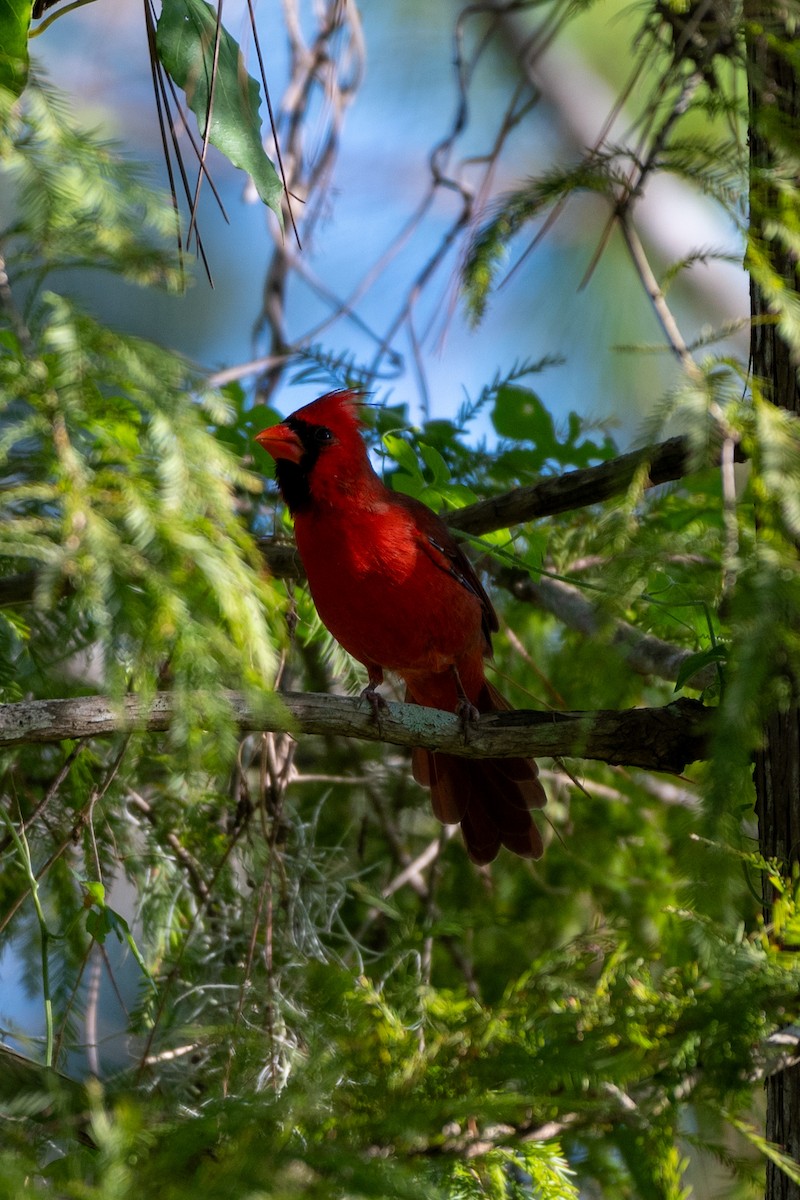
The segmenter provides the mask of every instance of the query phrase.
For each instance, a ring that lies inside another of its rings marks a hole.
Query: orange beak
[[[300,462],[305,453],[305,449],[299,437],[287,425],[279,424],[262,431],[256,435],[254,440],[261,446],[276,460],[284,459],[296,463]]]

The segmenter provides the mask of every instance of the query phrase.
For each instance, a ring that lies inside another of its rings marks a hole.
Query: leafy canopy
[[[208,1194],[570,1198],[591,1187],[609,1197],[683,1198],[711,1156],[724,1165],[726,1195],[747,1195],[764,1156],[797,1171],[754,1127],[761,1080],[776,1064],[770,1034],[797,1019],[797,879],[753,851],[751,760],[765,714],[782,700],[797,663],[798,427],[727,354],[683,366],[662,413],[686,430],[694,469],[680,484],[653,491],[643,469],[623,496],[474,540],[502,611],[495,675],[515,705],[569,710],[665,703],[677,687],[700,691],[715,715],[712,759],[686,779],[581,762],[542,764],[550,797],[547,857],[535,867],[503,857],[489,873],[477,872],[432,818],[401,757],[388,748],[273,735],[238,739],[225,689],[359,687],[358,672],[322,631],[304,591],[266,578],[255,538],[286,533],[285,517],[243,462],[254,430],[271,416],[235,387],[222,397],[174,354],[112,330],[76,305],[53,276],[95,266],[146,286],[177,286],[181,272],[170,249],[173,212],[110,147],[76,126],[64,103],[36,83],[4,101],[0,151],[11,215],[0,232],[1,580],[11,591],[0,621],[0,684],[4,700],[174,691],[181,720],[168,732],[4,750],[0,932],[39,1021],[2,1016],[0,1094],[5,1121],[0,1186],[9,1195],[119,1196]],[[381,405],[370,437],[391,484],[445,510],[616,456],[614,440],[572,414],[560,428],[546,406],[549,363],[522,363],[500,375],[452,418],[413,425],[403,404]],[[537,213],[586,187],[612,199],[622,220],[648,169],[701,170],[704,186],[731,202],[734,142],[692,137],[689,121],[713,108],[738,116],[719,57],[735,71],[738,40],[706,54],[660,5],[639,32],[686,115],[629,174],[612,151],[521,186],[476,236],[463,280],[478,317],[504,254]],[[786,337],[798,352],[796,293],[775,273],[769,245],[748,251]],[[326,386],[349,382],[342,365],[324,353],[304,368]],[[736,483],[712,465],[738,446],[750,463]],[[672,674],[642,666],[641,647],[674,650]],[[780,208],[775,239],[791,245],[789,207]],[[761,916],[760,882],[776,896],[771,921]],[[185,29],[168,6],[162,40]],[[204,10],[199,45],[208,54],[210,16]],[[107,1036],[97,1038],[97,979]],[[492,442],[476,430],[488,415]],[[287,623],[295,635],[284,663]]]

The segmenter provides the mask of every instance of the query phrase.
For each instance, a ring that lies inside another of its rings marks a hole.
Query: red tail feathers
[[[519,758],[497,759],[468,759],[416,748],[412,755],[413,774],[418,783],[430,788],[433,811],[438,819],[446,824],[460,823],[465,844],[470,858],[479,865],[491,862],[497,855],[502,844],[521,857],[540,858],[543,852],[542,837],[532,819],[530,809],[544,807],[547,799],[538,777],[538,769],[534,760]],[[507,711],[511,705],[486,681],[478,698],[477,706],[480,712]]]

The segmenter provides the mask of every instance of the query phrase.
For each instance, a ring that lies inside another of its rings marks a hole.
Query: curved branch
[[[389,703],[376,724],[369,706],[354,698],[315,694],[281,694],[254,708],[240,693],[225,693],[241,731],[284,731],[308,734],[339,735],[409,747],[418,746],[470,758],[529,756],[574,756],[662,771],[681,772],[686,764],[704,758],[708,752],[708,730],[712,711],[697,701],[681,699],[663,707],[589,712],[541,712],[518,710],[483,715],[465,736],[460,722],[454,715],[413,705]],[[149,703],[130,695],[118,702],[99,696],[22,702],[0,706],[0,747],[102,736],[135,729],[156,732],[170,728],[177,702],[172,693],[161,692]]]

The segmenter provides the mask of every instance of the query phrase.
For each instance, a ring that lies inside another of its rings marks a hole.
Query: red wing
[[[472,564],[448,528],[434,512],[419,501],[402,493],[395,493],[392,498],[412,513],[421,537],[421,547],[435,565],[455,579],[478,599],[482,610],[482,623],[488,649],[491,650],[491,634],[500,628],[493,605]]]

